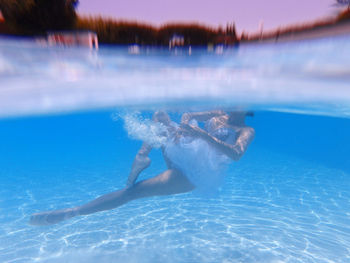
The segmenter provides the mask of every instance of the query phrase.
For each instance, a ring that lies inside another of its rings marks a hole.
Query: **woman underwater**
[[[240,159],[255,136],[255,130],[245,124],[245,116],[253,116],[252,112],[237,112],[212,111],[208,112],[183,113],[180,126],[171,121],[168,115],[164,112],[156,112],[153,117],[154,121],[159,123],[166,129],[167,142],[162,147],[163,156],[166,162],[168,169],[155,177],[138,182],[136,181],[140,173],[149,166],[151,161],[148,155],[153,148],[145,141],[135,157],[125,188],[104,195],[83,205],[72,208],[33,214],[30,219],[30,225],[48,225],[57,223],[76,216],[85,215],[116,208],[133,200],[147,197],[185,193],[194,190],[205,191],[210,188],[216,188],[223,174],[221,168],[230,161],[236,161]],[[204,129],[200,128],[197,123],[204,123]]]

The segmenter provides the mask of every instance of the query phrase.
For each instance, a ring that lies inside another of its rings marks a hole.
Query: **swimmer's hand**
[[[200,138],[210,143],[212,143],[216,144],[218,141],[218,140],[209,134],[209,133],[202,129],[196,126],[194,126],[187,124],[181,124],[181,129],[185,131],[188,136],[195,138]]]
[[[132,167],[127,181],[126,186],[129,187],[133,185],[137,179],[139,175],[144,169],[148,168],[151,162],[151,161],[149,157],[142,154],[137,154],[132,165]]]
[[[180,138],[185,137],[195,137],[197,136],[196,132],[191,125],[182,123],[176,131],[174,138],[174,142],[177,143],[180,141]]]
[[[197,121],[202,122],[206,121],[214,117],[221,116],[226,114],[224,111],[220,110],[212,110],[214,111],[200,112],[191,112],[185,113],[182,115],[181,122],[182,124],[186,124],[190,123],[191,120],[194,119]]]
[[[29,224],[36,226],[43,226],[55,224],[68,219],[76,216],[79,215],[78,210],[74,208],[68,208],[70,209],[65,209],[53,211],[44,212],[38,213],[31,215],[30,219]]]
[[[181,131],[183,135],[193,137],[200,137],[203,133],[207,133],[205,131],[200,128],[196,126],[194,126],[184,123],[183,122],[180,126],[180,131]]]

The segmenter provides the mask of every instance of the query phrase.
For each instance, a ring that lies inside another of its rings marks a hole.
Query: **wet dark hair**
[[[229,118],[228,123],[231,124],[235,123],[236,119],[237,121],[237,116],[245,117],[249,116],[250,117],[254,117],[254,112],[250,111],[230,111],[232,112],[228,112]]]
[[[254,117],[254,112],[252,111],[229,111],[226,113],[230,116],[234,116],[240,114],[245,116]]]

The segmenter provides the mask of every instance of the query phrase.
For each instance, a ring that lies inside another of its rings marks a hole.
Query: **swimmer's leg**
[[[148,155],[152,149],[153,148],[146,143],[143,143],[143,144],[134,159],[130,173],[128,177],[128,178],[126,186],[129,187],[134,184],[138,177],[141,172],[147,168],[148,168],[151,162],[150,157],[149,159]]]
[[[195,188],[188,179],[178,170],[170,169],[155,177],[139,182],[128,188],[124,188],[120,190],[104,195],[84,205],[73,208],[40,213],[32,215],[30,221],[31,225],[45,225],[54,224],[67,219],[80,215],[86,215],[101,211],[109,210],[120,206],[133,200],[147,197],[178,194],[191,191]]]
[[[130,187],[104,195],[84,205],[79,207],[78,210],[80,215],[86,215],[97,212],[101,211],[108,210],[118,207],[130,201],[137,199],[148,197],[166,195],[170,195],[188,192],[194,189],[194,187],[187,178],[183,174],[176,170],[170,169],[154,177],[137,183]]]
[[[52,211],[38,213],[31,215],[30,221],[29,224],[34,225],[40,226],[49,225],[55,224],[65,220],[69,219],[78,215],[79,215],[77,208],[67,208],[69,209],[65,209]]]

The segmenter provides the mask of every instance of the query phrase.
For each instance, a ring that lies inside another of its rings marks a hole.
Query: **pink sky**
[[[263,21],[264,29],[270,29],[285,25],[306,22],[333,15],[336,9],[333,5],[337,0],[249,0],[214,0],[210,1],[204,0],[81,0],[77,11],[81,14],[102,15],[118,19],[127,19],[150,23],[156,25],[177,21],[184,22],[198,22],[213,26],[225,25],[230,22],[235,22],[238,32],[245,31],[252,32],[257,30],[260,22]]]

